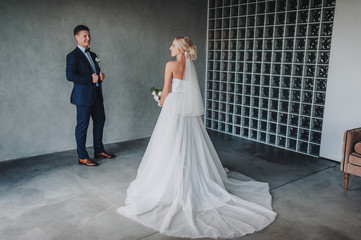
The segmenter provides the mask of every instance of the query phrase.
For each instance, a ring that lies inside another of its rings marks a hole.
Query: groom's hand
[[[99,79],[99,77],[97,73],[93,73],[92,76],[92,81],[93,83],[97,83]]]
[[[99,76],[101,81],[104,81],[105,77],[105,74],[101,72],[100,72]]]

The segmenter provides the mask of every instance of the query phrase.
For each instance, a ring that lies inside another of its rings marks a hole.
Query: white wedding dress
[[[172,236],[194,238],[226,238],[237,237],[263,229],[275,219],[276,213],[272,211],[271,198],[268,184],[255,181],[238,173],[225,171],[202,122],[203,104],[199,100],[200,94],[198,82],[193,63],[187,58],[184,80],[173,78],[172,83],[172,90],[165,101],[148,146],[139,167],[136,179],[129,185],[125,206],[118,208],[118,212],[162,233]],[[191,86],[193,90],[186,89]],[[196,109],[199,102],[199,109]],[[191,104],[187,108],[186,104]]]

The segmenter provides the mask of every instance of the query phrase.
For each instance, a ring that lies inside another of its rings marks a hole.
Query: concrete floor
[[[116,154],[117,158],[110,160],[102,160],[100,167],[94,168],[81,166],[76,163],[76,151],[69,151],[10,161],[0,162],[0,240],[22,239],[27,240],[57,239],[61,240],[80,239],[92,240],[97,239],[106,240],[125,239],[168,240],[177,238],[168,237],[116,213],[116,208],[123,205],[126,189],[135,176],[137,168],[147,145],[149,138],[107,145],[107,150]],[[343,191],[343,174],[339,169],[339,163],[307,156],[215,132],[209,132],[214,144],[225,167],[242,173],[260,181],[269,182],[272,190],[274,210],[278,213],[275,222],[262,231],[242,237],[241,240],[262,239],[292,240],[325,239],[345,240],[350,239],[360,239],[361,231],[361,177],[351,176],[348,191]]]

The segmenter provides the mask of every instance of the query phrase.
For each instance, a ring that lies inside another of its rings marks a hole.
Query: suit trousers
[[[103,102],[102,102],[99,88],[97,88],[97,93],[96,100],[94,104],[89,106],[77,106],[77,125],[75,129],[75,133],[77,145],[77,150],[78,158],[84,159],[89,157],[88,153],[86,149],[86,140],[88,127],[89,125],[90,117],[92,117],[93,123],[93,139],[94,153],[100,153],[105,151],[104,146],[102,141],[103,135],[103,131],[105,120],[105,114]]]

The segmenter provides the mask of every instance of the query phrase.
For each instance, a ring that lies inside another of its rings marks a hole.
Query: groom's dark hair
[[[89,31],[89,28],[87,26],[83,25],[79,25],[75,27],[74,30],[74,36],[78,34],[80,31],[85,31],[83,30],[88,31]]]

